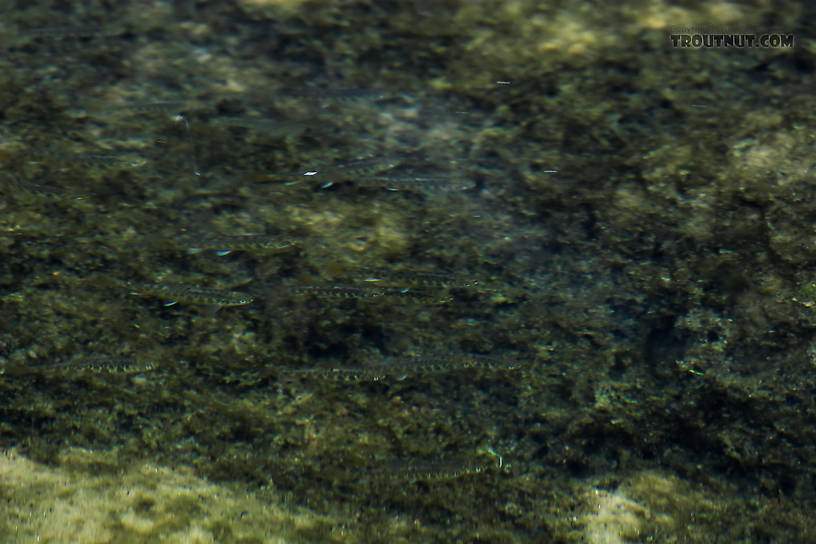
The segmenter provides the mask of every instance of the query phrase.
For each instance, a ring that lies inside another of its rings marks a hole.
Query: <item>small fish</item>
[[[346,101],[369,100],[378,100],[390,96],[392,92],[366,88],[326,88],[308,87],[310,88],[290,89],[278,90],[276,93],[282,96],[300,98],[305,100],[322,101]]]
[[[385,296],[386,290],[378,288],[363,287],[351,285],[301,285],[294,288],[294,293],[298,295],[311,295],[320,298],[330,297],[331,298],[354,298],[367,299]]]
[[[14,199],[41,199],[56,200],[81,199],[83,195],[73,193],[61,187],[24,180],[7,175],[2,175],[0,178],[0,192]]]
[[[16,375],[31,374],[54,374],[63,375],[78,374],[115,375],[113,374],[125,375],[145,373],[155,370],[157,366],[154,362],[137,360],[126,357],[95,357],[85,358],[81,357],[71,360],[48,364],[40,364],[12,369]]]
[[[375,175],[357,181],[358,185],[370,187],[380,187],[390,191],[410,191],[428,194],[456,192],[469,190],[475,187],[475,182],[461,178],[438,176],[406,176]]]
[[[187,246],[188,253],[197,253],[203,250],[217,250],[219,255],[225,255],[237,250],[249,251],[256,250],[283,250],[291,247],[295,244],[291,240],[275,235],[225,235],[217,236],[205,235],[179,239],[179,245]]]
[[[331,382],[355,383],[379,381],[387,377],[387,374],[381,372],[382,368],[373,367],[313,367],[302,369],[289,369],[280,371],[280,374],[288,377],[295,376],[316,377]]]
[[[333,179],[328,184],[324,184],[324,188],[331,186],[335,181],[354,180],[361,176],[367,176],[388,170],[399,164],[395,159],[386,157],[370,157],[343,163],[338,163],[322,166],[317,166],[305,171],[299,171],[270,175],[274,178],[287,178],[289,184],[295,183],[304,177],[323,179],[329,177]]]
[[[62,164],[61,170],[79,165],[84,166],[101,166],[105,168],[133,168],[143,166],[147,162],[143,157],[133,152],[121,151],[110,151],[79,153],[56,153],[44,151],[38,151],[31,154],[37,159],[29,162],[39,162],[43,159],[53,162],[58,162]]]
[[[145,159],[136,153],[124,151],[123,152],[113,151],[108,152],[80,153],[69,155],[65,155],[58,157],[64,160],[85,165],[92,164],[101,164],[113,167],[135,167],[145,165]]]
[[[507,360],[479,354],[459,353],[432,353],[425,355],[392,357],[382,364],[392,369],[387,372],[393,376],[406,376],[410,374],[439,374],[471,369],[476,369],[494,372],[505,370],[513,370],[517,368],[517,364]]]
[[[447,354],[443,353],[437,355],[392,357],[383,362],[345,367],[313,367],[302,369],[292,369],[280,371],[285,376],[295,376],[316,377],[323,380],[350,383],[381,381],[388,379],[403,381],[409,376],[446,374],[463,370],[476,369],[494,372],[504,370],[511,370],[516,367],[513,363],[487,356],[473,354],[453,353]]]
[[[465,278],[449,272],[434,272],[410,270],[392,270],[380,268],[372,269],[359,269],[355,276],[358,281],[384,283],[390,282],[411,285],[416,285],[445,288],[466,288],[475,287],[479,284],[478,280]]]
[[[171,306],[179,302],[214,307],[224,307],[246,305],[255,301],[254,295],[242,292],[221,290],[183,285],[161,284],[155,284],[131,281],[126,283],[132,295],[146,295],[171,301],[164,306]]]
[[[56,370],[60,370],[64,368],[73,371],[83,371],[98,374],[134,374],[147,372],[155,370],[158,367],[153,362],[147,361],[139,361],[124,357],[103,357],[99,358],[79,359],[62,363],[52,369]]]
[[[134,101],[126,102],[104,106],[100,109],[103,111],[116,112],[116,111],[142,113],[167,115],[171,118],[176,119],[183,112],[199,104],[193,100],[179,99],[161,99],[152,101]]]
[[[243,116],[241,117],[213,117],[208,120],[208,125],[223,127],[236,127],[255,131],[271,138],[285,138],[302,132],[308,128],[308,123],[289,120],[260,117]]]
[[[327,166],[326,172],[330,174],[335,174],[342,173],[346,175],[362,175],[373,174],[391,169],[399,163],[394,158],[386,157],[369,157],[365,158],[343,163],[339,163]]]
[[[78,38],[97,37],[108,35],[112,33],[112,29],[106,29],[100,25],[59,25],[55,26],[49,26],[17,29],[16,39],[18,43],[28,40],[38,38],[53,40],[57,40]]]
[[[484,473],[495,467],[495,463],[462,457],[447,457],[449,458],[400,460],[388,462],[374,469],[373,473],[391,478],[397,478],[406,479],[411,482],[422,481],[440,481],[456,479],[468,475]]]
[[[404,298],[425,303],[442,303],[450,301],[447,297],[441,297],[434,293],[419,289],[400,287],[365,287],[354,285],[301,285],[294,288],[294,293],[298,295],[310,295],[320,298],[346,298],[371,299],[387,297]]]

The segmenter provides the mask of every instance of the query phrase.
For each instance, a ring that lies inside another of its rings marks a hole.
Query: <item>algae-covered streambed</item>
[[[589,542],[813,542],[814,536],[816,317],[814,15],[807,3],[639,2],[611,5],[525,0],[307,0],[4,2],[0,7],[0,539],[6,542]],[[684,31],[792,38],[793,44],[764,47],[675,47],[669,34]]]

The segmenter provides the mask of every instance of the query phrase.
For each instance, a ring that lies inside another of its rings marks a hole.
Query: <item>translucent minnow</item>
[[[400,381],[405,379],[409,376],[426,375],[437,375],[471,369],[485,370],[493,372],[504,370],[510,370],[517,368],[515,364],[504,360],[482,355],[472,354],[452,353],[423,356],[407,357],[394,357],[378,363],[344,367],[313,367],[302,369],[292,369],[280,371],[283,375],[294,376],[317,377],[324,380],[352,383],[379,381],[386,379]]]
[[[235,127],[247,129],[260,132],[268,137],[277,138],[284,138],[304,131],[308,127],[307,123],[288,120],[260,117],[242,116],[244,117],[213,117],[208,120],[208,124],[214,126]]]
[[[82,198],[83,195],[73,193],[61,187],[24,180],[7,175],[2,175],[0,178],[0,192],[10,197],[15,198],[23,197],[41,199],[75,199]]]
[[[71,155],[58,155],[58,159],[84,165],[99,164],[106,165],[112,167],[137,167],[145,164],[146,160],[138,154],[131,152],[126,152],[111,151],[107,152],[99,152],[79,153]]]
[[[156,284],[137,282],[127,282],[127,286],[131,289],[130,294],[151,296],[171,301],[164,305],[169,306],[179,302],[190,304],[203,305],[215,307],[234,306],[244,305],[252,303],[255,299],[253,295],[242,292],[221,290],[184,285]]]
[[[371,269],[359,269],[355,275],[355,280],[383,284],[390,282],[411,285],[420,285],[446,288],[455,287],[474,287],[479,284],[478,280],[465,278],[453,273],[443,272],[434,272],[410,270],[391,270],[383,268],[375,268]]]
[[[130,101],[113,104],[104,104],[90,107],[91,111],[108,113],[112,115],[120,114],[127,115],[141,115],[151,117],[163,117],[169,120],[183,123],[188,139],[191,138],[190,122],[185,113],[192,109],[197,109],[201,107],[202,103],[193,99],[161,99],[152,101]]]
[[[273,177],[282,178],[288,178],[292,179],[291,183],[298,181],[303,177],[310,178],[314,177],[319,179],[332,178],[332,182],[356,179],[361,176],[367,176],[388,170],[399,164],[395,159],[386,157],[370,157],[343,163],[337,163],[329,165],[318,166],[304,171],[279,174],[274,174]]]
[[[457,353],[434,353],[425,355],[393,357],[381,365],[388,368],[387,373],[392,376],[402,377],[411,374],[426,374],[443,373],[471,369],[476,369],[492,371],[511,370],[517,368],[518,364],[507,360],[479,354]]]
[[[103,110],[111,110],[143,112],[153,112],[167,114],[176,114],[188,108],[192,104],[196,103],[185,99],[161,99],[152,101],[138,101],[126,102],[105,106]]]
[[[374,474],[386,475],[390,478],[403,478],[412,481],[437,481],[454,479],[468,475],[487,472],[496,466],[495,462],[486,460],[470,459],[463,457],[447,457],[449,458],[400,460],[387,462],[373,470]]]
[[[18,42],[28,39],[39,38],[56,40],[76,38],[96,37],[103,36],[115,33],[112,29],[106,29],[99,25],[58,25],[56,26],[49,26],[17,29],[16,38]]]
[[[280,371],[281,374],[287,376],[294,376],[317,377],[323,380],[348,383],[358,383],[363,382],[378,381],[387,377],[387,374],[381,372],[382,369],[373,366],[369,367],[313,367],[302,369],[288,369]]]
[[[154,370],[156,366],[153,362],[147,361],[139,361],[124,357],[94,357],[86,359],[80,358],[69,361],[46,366],[44,370],[55,371],[70,371],[87,372],[97,374],[133,374],[147,372]]]
[[[398,163],[394,158],[384,157],[367,157],[369,158],[360,159],[352,161],[330,165],[325,168],[326,172],[330,174],[342,173],[350,175],[356,175],[371,174],[391,169]]]
[[[276,93],[282,96],[301,98],[306,100],[327,101],[366,100],[377,100],[391,95],[390,91],[385,91],[367,88],[325,88],[309,87],[311,88],[289,89],[277,90]]]
[[[294,293],[300,295],[311,295],[317,297],[346,298],[374,298],[381,297],[386,295],[386,290],[379,288],[363,287],[351,285],[301,285],[294,288]]]
[[[31,154],[34,159],[32,162],[39,162],[44,159],[50,162],[58,162],[65,167],[70,167],[78,165],[85,166],[93,165],[111,168],[136,167],[143,166],[147,161],[136,153],[130,152],[108,151],[70,154],[71,153],[58,153],[39,151]]]
[[[270,250],[283,250],[291,247],[295,244],[289,239],[276,235],[263,235],[228,235],[214,236],[206,235],[180,238],[177,243],[187,247],[189,253],[196,253],[202,250],[217,250],[220,255],[225,255],[233,251]]]
[[[112,358],[93,358],[68,362],[69,367],[98,374],[130,374],[148,372],[156,369],[157,365],[150,361],[142,361],[121,357],[116,357]]]
[[[438,176],[411,176],[374,175],[356,180],[357,185],[369,187],[379,187],[393,191],[411,191],[423,193],[440,193],[464,191],[476,187],[474,182],[462,178]]]
[[[76,359],[49,364],[39,364],[23,367],[11,368],[12,374],[19,375],[38,373],[66,375],[75,374],[136,374],[148,372],[156,369],[157,365],[150,361],[141,361],[125,357],[94,357],[84,358],[80,357]]]
[[[310,295],[320,298],[347,298],[370,299],[388,297],[404,298],[424,302],[434,303],[447,302],[448,298],[439,296],[435,293],[431,293],[421,289],[394,287],[366,287],[355,285],[301,285],[294,288],[295,295]]]

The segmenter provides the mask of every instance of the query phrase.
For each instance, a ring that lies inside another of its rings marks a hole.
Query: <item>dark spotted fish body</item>
[[[363,287],[352,285],[300,285],[293,289],[294,293],[298,295],[309,295],[320,298],[355,298],[366,299],[382,297],[386,295],[386,290],[374,287]]]
[[[517,368],[517,364],[508,360],[479,354],[457,353],[440,353],[415,356],[392,357],[385,365],[391,368],[390,375],[397,375],[446,373],[461,370],[474,369],[490,371],[512,370]]]
[[[66,363],[68,367],[87,372],[97,374],[134,374],[148,372],[157,368],[157,365],[149,361],[142,361],[121,357],[112,357],[110,358],[91,358],[84,360],[73,361]]]
[[[347,383],[356,383],[380,381],[387,379],[401,381],[411,376],[441,375],[459,371],[474,370],[493,372],[516,369],[517,365],[506,360],[478,354],[454,353],[429,355],[393,357],[383,362],[344,367],[313,367],[298,369],[285,369],[280,371],[281,375],[317,378],[322,380]]]
[[[37,364],[29,366],[11,368],[8,374],[17,375],[26,375],[33,374],[67,376],[110,375],[130,375],[150,372],[156,369],[158,365],[152,361],[144,360],[138,360],[127,357],[112,356],[108,357],[101,356],[99,357],[79,357],[71,360],[48,364]]]
[[[315,377],[325,381],[345,383],[357,383],[379,381],[387,377],[387,374],[382,372],[383,368],[375,366],[367,367],[313,367],[302,369],[287,369],[280,372],[281,375],[288,377]]]
[[[448,298],[420,288],[408,288],[388,286],[328,285],[299,285],[292,290],[298,295],[309,295],[319,298],[378,299],[386,297],[403,299],[426,303],[443,303],[448,302]]]
[[[238,306],[252,303],[256,299],[252,294],[236,291],[230,291],[184,285],[156,284],[137,282],[128,282],[127,286],[131,289],[130,293],[136,295],[146,295],[170,301],[167,306],[180,302],[182,303],[217,307]]]
[[[479,284],[478,280],[464,278],[454,273],[446,272],[407,270],[390,270],[385,268],[359,269],[354,279],[359,281],[370,282],[379,285],[389,283],[396,283],[404,285],[446,288],[465,288],[474,287]]]
[[[494,469],[495,463],[491,461],[458,457],[419,460],[417,459],[387,462],[373,470],[374,474],[413,482],[418,481],[439,481],[452,480],[470,475],[484,473]]]

